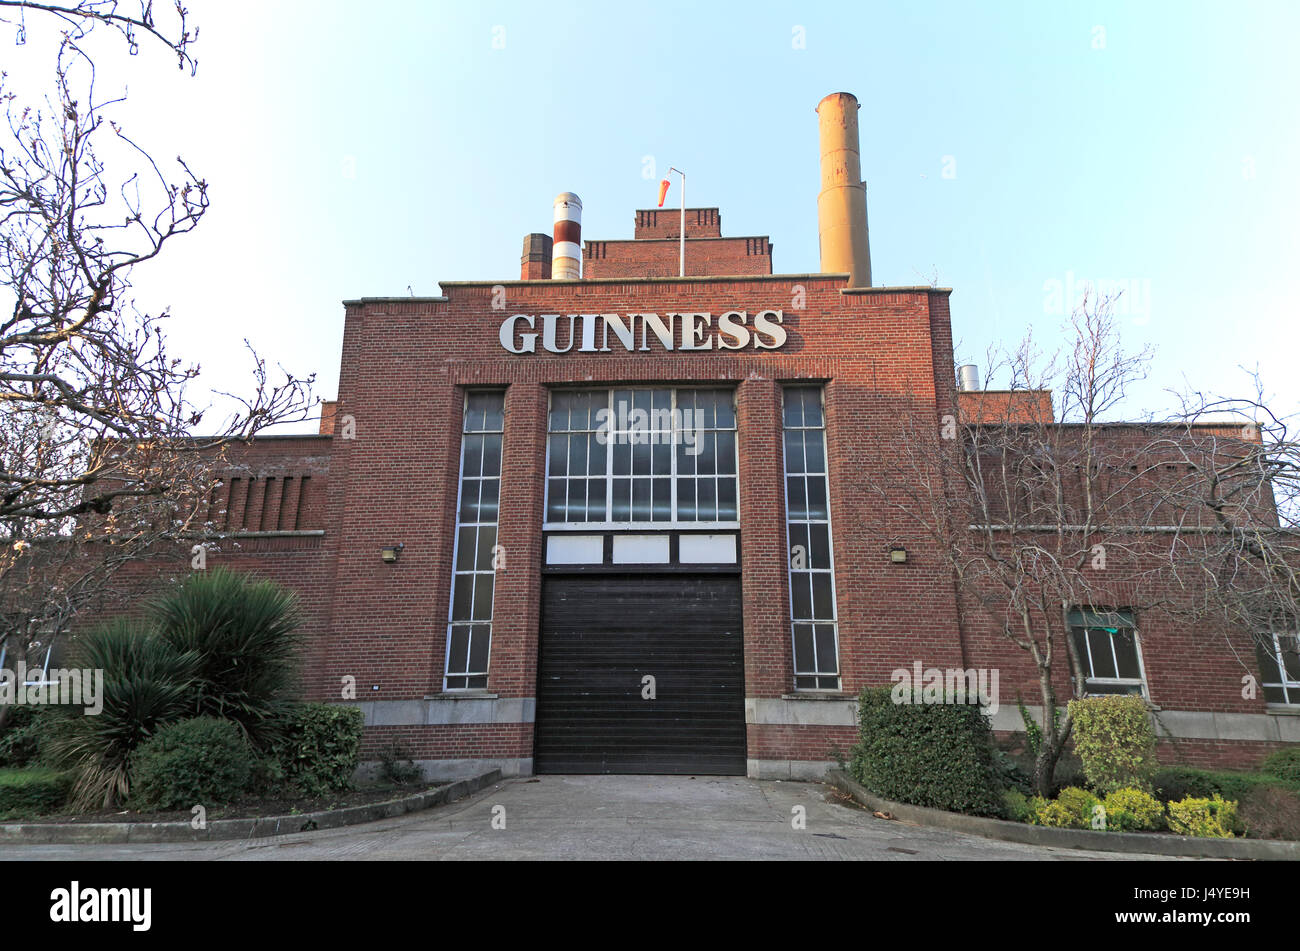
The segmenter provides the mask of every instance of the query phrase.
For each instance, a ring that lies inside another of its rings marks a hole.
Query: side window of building
[[[1147,695],[1147,691],[1137,629],[1132,612],[1127,610],[1076,609],[1069,613],[1070,631],[1086,678],[1086,693],[1090,695],[1118,694]]]
[[[465,401],[457,516],[444,689],[486,689],[492,625],[495,574],[494,553],[497,539],[505,392],[468,392]]]
[[[25,677],[23,683],[28,686],[50,683],[49,674],[51,667],[58,668],[62,665],[60,659],[66,652],[67,643],[73,637],[69,632],[57,638],[41,635],[41,639],[32,641],[26,653],[20,650],[14,651],[12,657],[7,643],[0,647],[0,669],[10,669],[17,670],[19,661],[25,662]]]
[[[1261,684],[1266,702],[1293,705],[1300,705],[1300,635],[1292,633],[1274,633],[1264,635],[1257,640],[1256,648],[1261,674]]]
[[[789,387],[783,391],[784,455],[790,593],[795,689],[800,690],[839,690],[840,683],[837,618],[831,541],[825,424],[822,406],[822,390],[817,387]]]

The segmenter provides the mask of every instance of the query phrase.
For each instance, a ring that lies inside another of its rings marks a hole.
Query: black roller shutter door
[[[746,769],[740,579],[729,575],[690,576],[667,574],[636,576],[549,577],[544,580],[534,769],[538,772],[744,775]],[[656,699],[643,699],[643,677],[655,677]]]

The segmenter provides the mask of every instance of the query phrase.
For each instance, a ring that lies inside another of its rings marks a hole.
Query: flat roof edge
[[[806,281],[822,281],[845,282],[851,276],[847,273],[831,273],[816,272],[760,275],[718,275],[698,276],[582,278],[569,280],[539,279],[528,280],[512,279],[457,281],[439,281],[439,286],[443,289],[504,286],[564,286],[638,284],[647,286],[677,283],[697,284],[714,282],[743,283]],[[923,285],[840,288],[842,294],[937,293],[952,294],[952,288]],[[419,297],[409,296],[372,296],[342,300],[343,305],[349,307],[370,304],[416,303],[446,303],[449,299],[446,295]]]
[[[344,299],[342,302],[344,306],[360,306],[370,303],[387,303],[398,302],[421,303],[445,303],[448,299],[444,296],[431,296],[417,297],[408,295],[404,297],[390,296],[365,297],[353,299]]]
[[[786,281],[793,280],[848,280],[848,272],[842,274],[820,273],[752,275],[717,275],[699,276],[582,278],[570,280],[545,279],[523,280],[439,281],[439,286],[445,288],[504,285],[539,286],[641,284],[732,282]]]

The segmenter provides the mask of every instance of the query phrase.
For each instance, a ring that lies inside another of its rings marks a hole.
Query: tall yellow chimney
[[[871,274],[865,184],[861,178],[858,123],[859,102],[851,93],[839,92],[824,97],[816,108],[819,118],[821,189],[818,198],[818,214],[821,272],[826,273],[850,273],[849,287],[871,287]]]

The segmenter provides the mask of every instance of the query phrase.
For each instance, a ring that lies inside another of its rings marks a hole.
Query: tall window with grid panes
[[[789,578],[794,664],[794,685],[797,690],[839,690],[841,685],[838,661],[838,636],[828,481],[825,422],[821,387],[787,387],[783,393],[784,457],[789,564]]]
[[[465,398],[450,616],[447,635],[444,690],[486,689],[492,627],[504,412],[504,393],[500,391],[482,392],[470,391]]]

